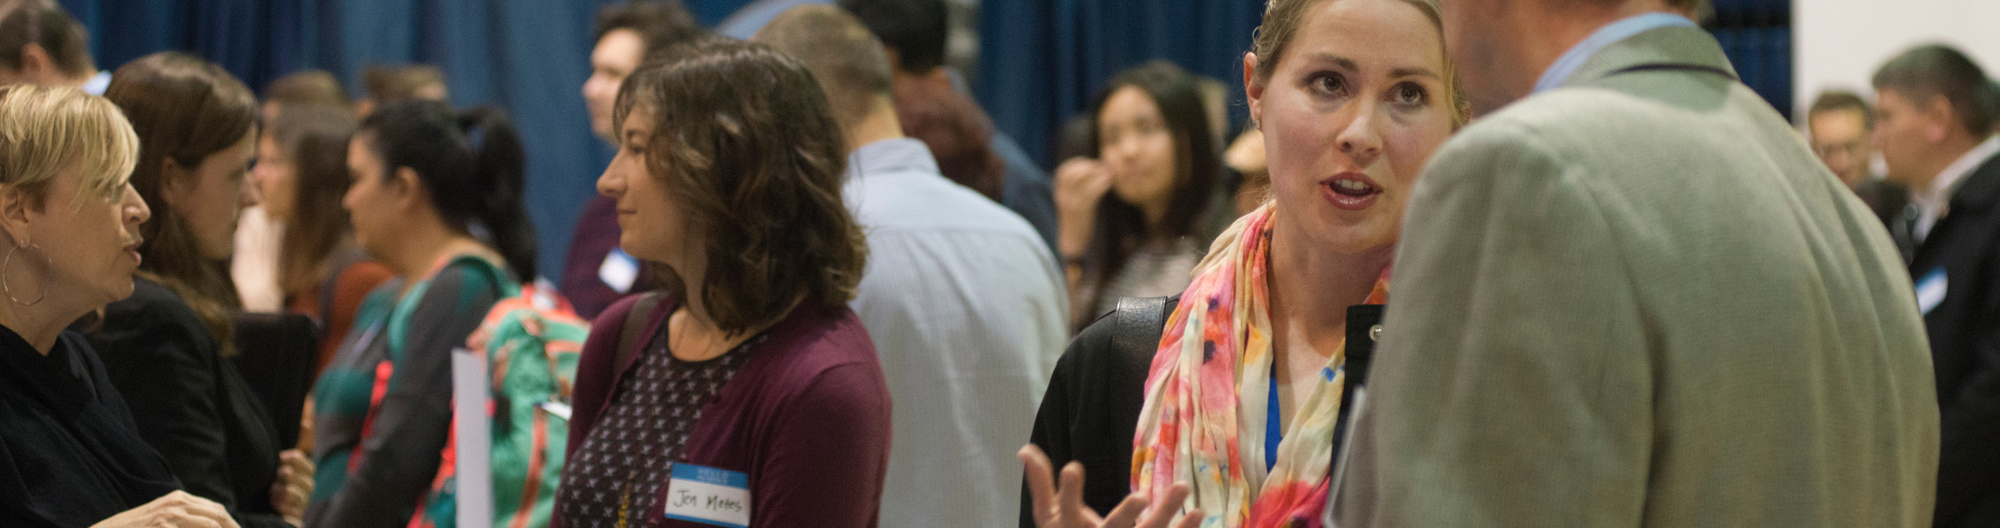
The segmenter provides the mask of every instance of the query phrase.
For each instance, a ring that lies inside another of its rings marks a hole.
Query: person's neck
[[[847,126],[848,148],[850,153],[863,147],[881,141],[905,137],[892,103],[885,100],[860,120]]]
[[[1592,7],[1584,3],[1571,2],[1556,6],[1544,1],[1529,0],[1525,3],[1540,11],[1514,17],[1517,52],[1521,58],[1518,78],[1513,83],[1520,97],[1525,97],[1533,90],[1537,81],[1561,57],[1603,27],[1626,18],[1652,12],[1665,12],[1688,15],[1669,8],[1662,2],[1656,0],[1624,2],[1614,7]]]
[[[1941,176],[1944,171],[1980,145],[1986,138],[1974,138],[1967,134],[1954,134],[1938,145],[1935,155],[1926,157],[1927,165],[1917,171],[1915,175],[1922,179],[1910,189],[1914,192],[1928,192],[1933,183]]]
[[[1393,245],[1352,253],[1320,250],[1309,240],[1274,227],[1267,272],[1267,284],[1270,294],[1270,312],[1277,354],[1288,355],[1286,335],[1298,335],[1315,344],[1313,352],[1322,357],[1330,357],[1345,334],[1347,307],[1364,302],[1393,255]]]
[[[32,306],[26,306],[9,300],[0,300],[0,325],[12,330],[44,356],[48,355],[62,332],[92,309],[72,307],[58,299],[46,298]]]
[[[395,244],[380,256],[404,281],[405,287],[421,279],[439,259],[452,254],[463,253],[477,249],[480,245],[468,236],[444,226],[440,220],[405,222],[406,226],[397,233]]]

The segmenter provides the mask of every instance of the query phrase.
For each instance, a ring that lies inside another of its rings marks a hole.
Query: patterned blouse
[[[714,398],[749,356],[752,348],[766,338],[762,333],[718,357],[697,362],[674,359],[668,348],[664,329],[646,346],[637,366],[620,381],[611,405],[564,468],[558,502],[565,525],[576,528],[659,526],[664,519],[645,518],[660,495],[704,405]]]

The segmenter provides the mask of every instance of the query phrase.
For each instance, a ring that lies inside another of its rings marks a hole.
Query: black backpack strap
[[[1134,357],[1150,358],[1157,349],[1172,308],[1180,296],[1171,297],[1119,298],[1112,315],[1114,325],[1113,348]]]
[[[617,361],[614,365],[614,369],[622,369],[638,354],[651,313],[660,302],[664,293],[657,291],[652,291],[641,295],[627,315],[620,330],[620,335],[616,352]]]
[[[1344,386],[1341,394],[1342,402],[1337,415],[1334,442],[1335,460],[1339,460],[1339,454],[1351,421],[1351,416],[1356,407],[1354,399],[1358,389],[1366,385],[1366,380],[1382,330],[1382,322],[1385,305],[1353,305],[1347,309],[1344,372]]]

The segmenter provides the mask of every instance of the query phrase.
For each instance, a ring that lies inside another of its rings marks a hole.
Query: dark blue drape
[[[1233,122],[1240,125],[1245,117],[1241,87],[1241,56],[1250,46],[1253,29],[1260,23],[1265,1],[1253,0],[985,0],[981,8],[981,56],[974,90],[998,125],[1045,165],[1050,164],[1051,141],[1064,119],[1086,108],[1108,78],[1124,68],[1155,57],[1170,60],[1196,73],[1218,78],[1235,88],[1230,98]],[[1715,0],[1716,20],[1710,25],[1747,84],[1779,108],[1791,109],[1790,0]]]
[[[594,191],[594,180],[609,159],[611,150],[592,137],[579,91],[588,72],[589,34],[597,7],[613,0],[61,0],[92,32],[93,51],[104,70],[157,50],[193,52],[221,64],[258,91],[273,78],[307,67],[332,70],[358,94],[358,71],[366,64],[431,63],[444,70],[456,105],[497,105],[511,112],[528,149],[528,207],[540,237],[542,269],[557,273],[578,208]],[[1241,60],[1265,6],[1262,0],[983,0],[980,13],[981,59],[972,77],[975,92],[999,126],[1046,166],[1054,133],[1064,119],[1087,106],[1107,79],[1122,69],[1159,57],[1231,86],[1231,121],[1242,123]],[[1780,108],[1791,108],[1790,6],[1788,0],[1716,0],[1714,30],[1748,85]],[[704,24],[716,24],[749,0],[683,0]]]
[[[1154,58],[1168,59],[1197,74],[1217,78],[1233,88],[1230,96],[1232,121],[1240,123],[1248,112],[1242,104],[1242,54],[1249,50],[1252,32],[1261,20],[1264,3],[1256,0],[985,0],[980,12],[981,54],[973,90],[1001,129],[1014,137],[1022,147],[1047,167],[1054,133],[1069,116],[1085,108],[1109,78],[1124,69]]]
[[[304,68],[330,70],[359,96],[359,72],[365,64],[429,63],[444,70],[455,106],[495,105],[507,110],[521,131],[527,150],[527,206],[539,234],[540,266],[550,277],[559,272],[573,223],[612,152],[591,134],[579,90],[589,71],[590,33],[598,6],[611,0],[60,0],[91,31],[92,49],[101,69],[111,70],[127,61],[160,50],[191,52],[220,64],[260,92],[270,80]],[[745,0],[710,0],[685,2],[702,21],[713,24]]]

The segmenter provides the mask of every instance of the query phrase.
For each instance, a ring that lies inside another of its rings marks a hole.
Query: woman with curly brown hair
[[[623,250],[657,264],[669,293],[629,298],[600,315],[580,359],[564,481],[556,503],[558,526],[695,526],[676,518],[704,518],[679,509],[666,498],[693,474],[716,476],[747,506],[732,521],[751,526],[874,527],[886,468],[890,430],[889,396],[872,341],[846,303],[853,297],[865,263],[865,241],[840,196],[846,146],[826,97],[802,64],[763,45],[721,41],[701,46],[669,65],[643,70],[625,81],[615,115],[620,151],[598,183],[599,191],[617,199]]]

